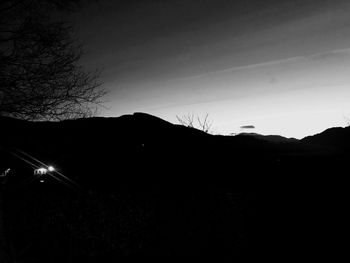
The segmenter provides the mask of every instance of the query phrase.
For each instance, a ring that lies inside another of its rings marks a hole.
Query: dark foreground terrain
[[[90,261],[109,262],[122,256],[211,256],[238,259],[311,259],[337,256],[346,245],[342,240],[348,207],[348,189],[346,180],[350,157],[350,128],[332,128],[320,134],[299,140],[286,140],[254,135],[222,136],[209,135],[197,130],[171,124],[148,114],[137,113],[117,118],[96,118],[57,122],[29,122],[6,118],[0,118],[1,136],[1,173],[11,167],[11,172],[5,177],[1,177],[0,216],[0,252],[13,259],[23,262],[63,262]],[[39,162],[56,167],[56,171],[40,176],[33,176],[33,170],[44,165]]]

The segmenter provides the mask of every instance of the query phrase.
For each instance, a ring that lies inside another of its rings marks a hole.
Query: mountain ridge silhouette
[[[288,142],[294,142],[298,141],[298,139],[291,137],[288,138],[280,135],[264,135],[256,133],[250,133],[244,132],[236,135],[237,136],[250,136],[255,137],[259,139],[268,141],[277,143]]]
[[[233,136],[211,135],[199,130],[174,124],[145,113],[135,113],[118,117],[101,117],[53,122],[33,122],[1,117],[2,137],[0,144],[1,169],[11,168],[14,172],[6,183],[6,214],[13,230],[14,248],[22,249],[22,243],[35,236],[36,247],[27,252],[27,258],[36,258],[38,262],[46,262],[50,255],[63,255],[50,261],[57,262],[67,261],[70,257],[87,260],[111,257],[115,259],[122,255],[157,255],[170,256],[193,255],[224,255],[236,258],[255,259],[263,257],[310,254],[314,255],[321,248],[327,251],[338,244],[333,233],[342,230],[338,214],[346,204],[344,184],[341,179],[349,157],[350,128],[331,128],[321,133],[298,140],[286,140],[282,138],[256,135],[243,135]],[[28,162],[41,166],[36,160],[55,167],[57,172],[40,178],[33,177],[33,166]],[[72,239],[74,246],[69,248],[67,239]],[[338,230],[331,230],[330,223]],[[70,180],[78,185],[69,184]],[[60,174],[70,179],[65,180]],[[98,239],[90,239],[97,235]]]

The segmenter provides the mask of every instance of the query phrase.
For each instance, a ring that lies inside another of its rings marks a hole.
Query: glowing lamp
[[[52,172],[56,170],[55,169],[53,166],[48,166],[48,171]]]

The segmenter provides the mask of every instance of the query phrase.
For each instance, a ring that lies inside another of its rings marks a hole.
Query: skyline
[[[72,18],[87,52],[83,60],[87,67],[103,69],[102,80],[109,93],[106,105],[109,109],[100,111],[102,116],[118,116],[135,112],[146,112],[177,124],[176,115],[195,114],[203,117],[207,112],[216,132],[223,134],[236,133],[241,126],[254,125],[254,132],[265,134],[278,134],[283,136],[299,138],[317,133],[334,126],[345,126],[350,115],[350,94],[348,73],[350,69],[350,4],[343,0],[331,1],[298,1],[243,1],[138,1],[134,0],[129,3],[117,4],[112,1],[98,1],[89,3]]]

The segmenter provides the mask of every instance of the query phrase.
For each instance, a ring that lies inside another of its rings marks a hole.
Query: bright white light
[[[40,180],[40,183],[44,183],[45,181],[44,180]]]
[[[48,171],[52,172],[53,171],[56,169],[52,166],[48,166]]]

